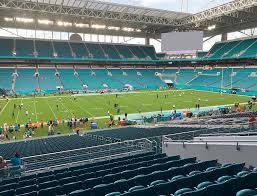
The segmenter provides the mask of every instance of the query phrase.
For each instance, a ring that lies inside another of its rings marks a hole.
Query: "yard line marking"
[[[16,122],[17,124],[18,120],[21,108],[20,110],[19,108],[16,118]],[[20,104],[20,106],[23,102],[23,99],[22,97]]]
[[[86,110],[82,107],[80,105],[81,103],[74,104],[72,100],[72,104],[79,108],[83,111],[88,114],[92,117],[95,116],[93,114]]]
[[[36,117],[36,121],[38,122],[38,117],[37,113],[35,100],[36,98],[34,96],[34,109]]]
[[[47,104],[52,112],[55,118],[56,120],[57,118],[57,117],[52,108],[48,102],[46,98],[46,100]]]
[[[9,99],[8,99],[6,104],[5,105],[2,109],[0,113],[0,115],[1,115],[7,106],[9,102]]]
[[[66,108],[66,111],[70,113],[71,117],[75,116],[74,115],[69,109],[66,105],[63,104],[63,101],[60,101],[64,108]],[[62,100],[63,100],[63,99],[62,98]]]

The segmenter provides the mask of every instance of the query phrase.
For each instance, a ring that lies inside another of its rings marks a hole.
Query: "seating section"
[[[37,69],[33,68],[18,68],[17,70],[18,76],[14,85],[16,93],[21,94],[29,94],[35,92],[38,84],[41,91],[47,94],[57,92],[57,86],[63,85],[65,90],[84,90],[84,86],[87,85],[89,91],[95,91],[100,89],[121,90],[127,85],[131,85],[134,90],[149,89],[158,89],[166,86],[164,80],[169,80],[173,81],[176,88],[188,88],[208,90],[209,89],[218,91],[221,87],[230,89],[233,88],[240,89],[245,92],[257,91],[257,68],[214,68],[210,70],[200,69],[194,69],[184,68],[179,70],[175,69],[93,69],[88,69],[76,68],[76,72],[80,75],[74,75],[74,71],[72,67],[62,68],[57,68],[60,75],[60,80],[55,75],[55,70],[53,67],[43,68],[39,68],[39,81],[38,83],[34,75]],[[1,68],[0,77],[0,88],[10,92],[12,84],[12,73],[16,70],[13,68]],[[161,73],[161,76],[156,76],[156,72]]]
[[[153,46],[152,46],[121,44],[102,43],[84,42],[57,41],[39,40],[32,40],[24,39],[16,38],[18,39],[4,38],[0,38],[0,45],[4,46],[0,51],[0,58],[2,55],[3,58],[10,57],[14,56],[18,58],[24,57],[29,58],[66,58],[74,59],[78,58],[97,59],[105,60],[108,59],[121,60],[127,59],[152,60],[156,60],[157,58],[155,50]]]
[[[89,133],[88,135],[92,135],[101,136],[107,138],[109,138],[121,140],[132,140],[142,138],[150,138],[164,135],[173,134],[178,134],[184,132],[195,131],[196,129],[197,128],[185,127],[167,127],[149,128],[144,128],[130,127],[128,128],[124,127],[126,128],[117,129],[113,129],[101,131],[101,130],[94,132]],[[185,134],[189,137],[186,139],[193,139],[187,134]],[[215,131],[215,129],[213,129],[209,131]],[[201,134],[201,131],[199,131],[198,134]],[[206,131],[203,128],[203,132]],[[200,130],[200,128],[197,129]]]
[[[123,71],[119,69],[93,69],[95,70],[78,68],[77,67],[76,71],[79,75],[78,76],[74,75],[74,71],[72,67],[64,68],[58,68],[57,70],[60,75],[60,79],[55,75],[56,71],[54,67],[46,68],[43,67],[38,69],[39,75],[39,83],[35,76],[36,68],[17,68],[18,77],[16,79],[14,87],[16,94],[29,94],[34,93],[39,84],[39,89],[46,94],[57,92],[57,86],[63,85],[65,90],[84,90],[83,85],[87,85],[89,91],[95,91],[99,89],[121,90],[127,85],[131,85],[134,90],[149,89],[158,89],[167,85],[157,76],[155,76],[155,72],[160,70],[152,69],[124,69]],[[12,74],[16,70],[13,68],[1,68],[0,77],[0,88],[4,89],[10,92],[12,85]],[[124,71],[128,75],[122,75]],[[93,71],[96,75],[91,75]],[[107,75],[109,71],[112,75]],[[139,71],[141,75],[137,75]],[[106,83],[107,87],[103,85]]]
[[[257,53],[257,38],[245,38],[241,39],[233,40],[228,41],[220,42],[215,43],[214,45],[206,55],[202,57],[201,55],[201,58],[215,59],[220,59],[239,58],[251,58],[256,57]]]
[[[88,196],[108,196],[112,195],[127,196],[152,196],[161,195],[172,196],[187,195],[198,196],[226,195],[231,196],[243,189],[252,189],[257,187],[257,173],[255,169],[252,171],[248,170],[244,170],[244,164],[230,164],[218,165],[217,160],[201,161],[196,161],[196,158],[188,158],[182,159],[178,156],[174,156],[168,157],[164,154],[156,154],[149,152],[120,158],[115,158],[100,162],[75,166],[68,166],[61,169],[48,171],[7,179],[0,182],[0,195],[6,195],[10,196],[15,195],[66,195],[75,196],[79,195]]]
[[[14,156],[15,152],[20,152],[23,157],[29,157],[29,156],[45,154],[56,152],[64,151],[81,148],[84,148],[92,146],[100,145],[106,143],[103,141],[97,141],[87,136],[69,135],[71,136],[60,136],[37,139],[27,141],[23,141],[3,144],[0,144],[0,148],[1,156],[5,157],[6,159],[10,159]]]

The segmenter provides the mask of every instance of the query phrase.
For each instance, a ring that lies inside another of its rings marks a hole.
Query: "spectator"
[[[77,127],[75,130],[77,134],[78,135],[79,135],[80,129],[80,127]]]
[[[14,156],[11,160],[11,164],[12,166],[11,171],[11,175],[13,176],[20,175],[21,170],[20,172],[21,168],[22,170],[23,164],[22,159],[19,153],[17,151]]]
[[[2,158],[4,157],[0,156],[0,169],[6,168],[7,166],[7,162]]]
[[[4,160],[2,156],[0,156],[0,178],[5,177],[7,173],[7,170],[6,170],[8,166],[7,165],[6,161]]]
[[[20,155],[17,151],[14,156],[11,160],[11,163],[13,167],[21,167],[22,165],[22,160]]]
[[[251,115],[249,118],[248,123],[249,121],[249,127],[250,129],[254,129],[256,125],[256,119],[254,115]]]

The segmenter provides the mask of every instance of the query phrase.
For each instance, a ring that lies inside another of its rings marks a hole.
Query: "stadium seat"
[[[133,192],[137,190],[140,190],[146,188],[144,186],[138,185],[140,186],[135,186],[130,188],[128,191],[129,192]]]
[[[203,182],[197,185],[197,189],[201,189],[213,184],[212,182],[206,181],[204,182]]]
[[[19,195],[30,192],[32,192],[37,190],[37,185],[36,184],[32,185],[26,186],[19,188],[16,189],[16,194]]]
[[[79,190],[71,191],[73,192],[69,193],[69,196],[91,196],[91,189],[84,190],[80,189]]]
[[[245,190],[241,190],[235,194],[237,195],[235,196],[253,196],[257,195],[257,190],[249,189],[243,189]]]
[[[151,182],[150,186],[153,186],[163,183],[167,182],[163,180],[158,180]]]
[[[15,196],[15,190],[13,189],[8,189],[4,191],[1,191],[0,194],[2,196]]]
[[[44,189],[39,190],[38,195],[39,196],[43,196],[47,195],[50,196],[54,196],[61,193],[62,189],[60,186],[55,186],[57,187],[52,187]]]
[[[217,179],[217,182],[222,183],[220,182],[224,182],[232,178],[231,176],[225,175],[227,176],[223,176]]]
[[[180,194],[186,193],[192,191],[192,189],[188,188],[184,188],[177,190],[174,195],[175,196],[182,195]]]
[[[61,189],[62,191],[62,193],[67,194],[72,192],[76,190],[78,190],[82,188],[82,182],[78,181],[80,182],[73,182],[68,184],[64,184]]]
[[[37,196],[37,191],[32,191],[34,192],[30,192],[19,195],[20,196]]]
[[[104,196],[120,196],[122,194],[119,192],[111,192],[113,193],[109,193]]]

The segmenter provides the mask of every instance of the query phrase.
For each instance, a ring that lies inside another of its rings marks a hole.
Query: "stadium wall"
[[[218,159],[218,162],[222,164],[227,163],[242,163],[242,162],[246,163],[246,167],[250,166],[254,167],[257,166],[257,140],[250,139],[247,141],[202,141],[176,142],[168,141],[164,142],[163,148],[163,152],[168,154],[166,155],[171,156],[176,154],[180,154],[182,158],[188,158],[194,156],[198,158],[198,160],[205,160]]]

